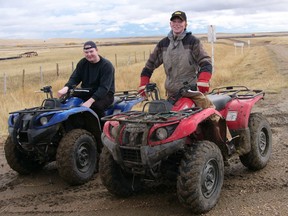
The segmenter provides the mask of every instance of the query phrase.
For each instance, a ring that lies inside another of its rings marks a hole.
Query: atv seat
[[[208,99],[210,99],[211,102],[215,105],[216,109],[216,110],[220,111],[220,110],[224,109],[224,108],[228,102],[232,100],[232,98],[230,96],[226,95],[215,95],[209,94],[211,95],[207,95]]]
[[[114,96],[114,98],[113,102],[106,110],[113,108],[115,105],[123,101],[120,97],[116,96]]]
[[[50,99],[45,99],[42,104],[42,107],[45,109],[52,109],[59,108],[61,107],[61,103],[60,103],[59,99],[55,98],[48,98]]]
[[[165,100],[155,100],[157,101],[152,101],[145,103],[148,104],[149,108],[148,109],[148,113],[152,114],[161,113],[166,113],[170,111],[171,111],[171,110],[173,106],[171,103]]]

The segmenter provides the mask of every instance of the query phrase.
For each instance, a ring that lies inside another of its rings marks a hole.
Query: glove
[[[148,83],[149,83],[150,79],[150,77],[145,76],[141,76],[140,80],[140,84],[138,90],[138,95],[139,93],[142,97],[146,97],[145,88]]]
[[[60,98],[61,97],[68,92],[69,88],[68,86],[65,86],[57,92],[57,96]]]
[[[209,72],[201,72],[198,78],[197,84],[198,90],[204,94],[205,93],[209,92],[209,86],[210,86],[209,82],[211,78],[212,74]]]

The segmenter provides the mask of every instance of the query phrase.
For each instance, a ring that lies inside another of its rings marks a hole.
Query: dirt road
[[[20,176],[9,168],[5,160],[1,143],[0,160],[0,215],[95,215],[108,216],[115,215],[119,216],[123,215],[127,216],[132,215],[147,216],[151,215],[180,216],[192,215],[190,211],[181,206],[177,199],[176,190],[164,188],[151,189],[140,194],[126,199],[118,199],[111,195],[101,184],[98,174],[96,174],[93,180],[84,185],[75,187],[68,186],[58,175],[55,164],[50,164],[40,173],[28,176]],[[282,94],[266,94],[266,98],[256,110],[263,112],[268,119],[272,126],[273,136],[273,150],[271,159],[266,168],[257,172],[252,172],[246,169],[240,162],[238,158],[235,158],[229,167],[225,167],[225,177],[220,199],[216,206],[209,212],[205,215],[211,216],[226,215],[288,215],[288,106],[287,93],[288,95],[288,89],[283,89]],[[288,77],[288,46],[268,45],[272,55],[278,63],[278,71]]]

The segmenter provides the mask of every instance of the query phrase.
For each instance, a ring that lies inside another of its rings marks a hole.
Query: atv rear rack
[[[246,99],[253,98],[260,95],[264,96],[265,94],[266,93],[262,90],[252,90],[248,88],[245,86],[226,86],[228,87],[223,87],[215,88],[208,94],[213,95],[227,95],[231,97],[231,98]]]
[[[117,121],[127,123],[168,123],[180,121],[182,119],[186,118],[199,112],[203,109],[199,107],[192,107],[194,108],[190,108],[183,110],[175,112],[175,111],[164,112],[156,113],[152,113],[140,111],[130,111],[117,114],[108,116],[101,118],[101,120],[106,121]]]
[[[122,91],[116,91],[114,95],[114,97],[121,99],[122,102],[124,100],[127,101],[136,99],[140,97],[137,90],[126,90]]]

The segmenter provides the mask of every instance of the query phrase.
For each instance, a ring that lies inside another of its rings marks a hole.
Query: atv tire
[[[269,160],[272,150],[272,133],[270,125],[266,118],[261,114],[259,113],[252,113],[250,116],[249,120],[250,138],[251,147],[251,151],[245,155],[239,156],[240,160],[243,165],[251,170],[259,170],[264,168],[267,164]]]
[[[199,141],[194,144],[190,147],[187,147],[180,164],[179,169],[179,175],[177,179],[177,193],[179,201],[186,207],[192,210],[193,213],[204,213],[210,210],[215,206],[219,199],[224,178],[224,164],[222,155],[219,147],[215,144],[209,141]]]
[[[99,165],[99,172],[102,183],[108,190],[108,191],[117,196],[122,197],[127,197],[138,191],[142,189],[142,186],[140,178],[123,170],[120,165],[115,162],[112,156],[107,147],[104,146],[101,153]]]
[[[97,166],[98,160],[97,146],[93,135],[89,132],[85,130],[81,129],[75,129],[68,132],[61,140],[58,147],[56,157],[57,166],[59,174],[65,181],[71,185],[80,185],[85,183],[89,181],[92,177],[94,173]]]
[[[4,145],[4,149],[5,155],[7,162],[12,169],[20,174],[25,175],[32,174],[30,173],[36,172],[42,169],[45,164],[39,164],[38,162],[28,158],[25,154],[20,151],[16,145],[12,140],[11,136],[8,136],[6,140]]]

